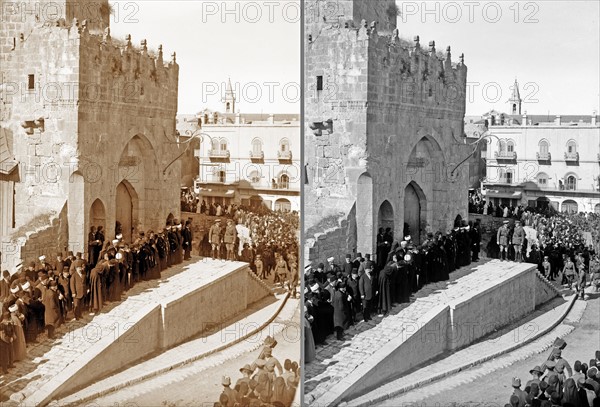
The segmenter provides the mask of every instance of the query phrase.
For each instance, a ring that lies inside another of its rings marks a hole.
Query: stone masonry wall
[[[175,141],[175,123],[178,89],[178,68],[174,53],[169,63],[163,62],[162,47],[155,53],[149,52],[144,40],[139,48],[133,47],[129,38],[125,42],[112,39],[108,27],[102,32],[103,22],[76,20],[36,21],[34,13],[23,18],[19,15],[9,16],[9,22],[0,29],[3,92],[2,129],[13,136],[10,149],[19,165],[19,180],[15,184],[15,231],[36,219],[56,216],[66,205],[69,222],[67,242],[68,249],[85,252],[92,203],[100,198],[108,239],[114,236],[116,187],[124,179],[129,186],[136,204],[133,222],[136,227],[145,229],[161,227],[170,213],[179,218],[180,162],[173,162],[181,152]],[[87,17],[90,10],[77,14],[70,4],[63,7],[65,14]],[[2,240],[16,241],[10,235]],[[30,89],[30,78],[34,86]]]
[[[421,234],[437,230],[447,231],[458,213],[465,219],[467,212],[468,166],[451,173],[457,163],[467,157],[470,151],[462,139],[467,69],[462,60],[457,64],[451,62],[450,50],[440,57],[433,43],[429,51],[422,51],[418,39],[414,44],[401,39],[396,29],[391,35],[378,33],[376,24],[369,25],[364,19],[358,29],[338,21],[315,22],[307,24],[305,76],[307,101],[306,106],[305,160],[308,178],[305,194],[305,229],[320,233],[326,231],[327,219],[335,216],[343,220],[354,207],[356,215],[348,223],[357,225],[358,239],[346,241],[355,244],[340,247],[341,252],[374,252],[376,228],[382,226],[377,212],[386,199],[391,205],[394,228],[398,238],[404,221],[404,191],[408,184],[416,184],[421,196]],[[330,251],[319,246],[328,238],[319,237],[308,253],[311,262],[314,254]],[[358,0],[354,2],[357,11],[366,6]],[[328,231],[332,233],[348,234],[343,231]]]

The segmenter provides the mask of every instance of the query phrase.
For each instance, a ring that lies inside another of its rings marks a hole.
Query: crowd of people
[[[369,321],[373,313],[384,317],[395,306],[409,301],[411,295],[427,284],[450,279],[450,272],[479,260],[479,247],[481,240],[480,224],[457,219],[454,229],[445,234],[441,232],[427,234],[427,239],[420,245],[414,244],[409,234],[401,241],[394,240],[391,229],[380,229],[377,239],[377,251],[375,259],[369,254],[345,255],[345,263],[337,264],[334,257],[327,258],[327,264],[321,263],[315,268],[309,265],[304,269],[305,287],[304,293],[305,303],[305,317],[307,333],[305,337],[305,360],[308,364],[315,356],[315,346],[326,345],[326,338],[334,333],[337,340],[343,340],[345,330],[362,320]]]
[[[600,405],[600,351],[596,351],[593,359],[587,363],[577,360],[571,365],[562,355],[562,351],[566,346],[564,340],[557,339],[547,359],[543,363],[532,368],[528,373],[532,376],[524,385],[519,377],[512,378],[513,393],[510,395],[509,402],[505,407],[553,407],[557,406],[568,407],[595,407]]]
[[[222,218],[217,218],[208,230],[200,231],[198,251],[200,256],[217,259],[238,260],[249,263],[253,272],[262,279],[272,279],[275,284],[287,287],[296,297],[296,290],[299,283],[299,234],[300,220],[297,212],[277,212],[266,209],[249,209],[244,207],[232,205]]]
[[[47,259],[45,255],[39,256],[38,261],[32,261],[25,266],[19,265],[14,275],[4,269],[0,283],[0,303],[2,311],[2,320],[0,326],[0,364],[4,375],[18,361],[25,359],[28,345],[37,342],[39,336],[46,331],[50,339],[54,338],[55,330],[68,320],[81,320],[87,311],[91,316],[101,312],[107,303],[120,301],[123,294],[141,281],[161,278],[161,271],[190,259],[192,243],[191,220],[187,220],[184,225],[177,220],[167,222],[166,227],[156,231],[139,232],[134,237],[134,242],[123,242],[122,226],[117,222],[115,229],[116,239],[105,242],[104,228],[92,226],[88,236],[88,254],[85,259],[81,252],[57,253],[53,260]]]
[[[233,383],[231,377],[223,376],[221,382],[223,389],[218,402],[213,403],[215,407],[290,407],[293,403],[300,380],[300,370],[298,362],[285,359],[283,364],[272,354],[278,342],[268,335],[258,357],[254,362],[240,367],[240,377]]]

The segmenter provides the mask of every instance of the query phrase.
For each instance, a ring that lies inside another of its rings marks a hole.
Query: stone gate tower
[[[174,53],[168,62],[163,61],[162,45],[154,52],[149,50],[144,39],[135,46],[129,36],[124,40],[111,37],[109,23],[111,11],[107,0],[25,0],[19,3],[1,0],[3,19],[0,31],[1,118],[0,129],[0,232],[3,268],[10,268],[19,262],[32,260],[42,253],[53,259],[56,251],[69,250],[87,252],[87,232],[91,226],[104,226],[107,240],[113,238],[117,220],[122,224],[125,239],[130,239],[136,230],[162,227],[169,214],[179,217],[180,163],[170,164],[180,153],[174,138],[178,91],[178,67]]]
[[[376,253],[376,234],[379,227],[392,227],[395,239],[401,239],[404,233],[409,231],[414,241],[421,242],[428,231],[448,231],[459,213],[464,219],[467,214],[468,166],[454,168],[472,152],[464,140],[464,119],[467,70],[462,55],[457,63],[452,62],[450,46],[438,52],[434,40],[423,46],[418,36],[410,41],[402,39],[396,27],[396,9],[393,1],[347,0],[328,2],[308,0],[305,48],[305,160],[306,176],[304,197],[305,251],[307,262],[322,261],[328,257],[353,252]]]

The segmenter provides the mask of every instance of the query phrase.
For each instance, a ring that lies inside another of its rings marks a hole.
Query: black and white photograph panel
[[[600,3],[593,1],[482,1],[306,0],[304,24],[304,147],[304,315],[307,333],[304,339],[304,405],[318,407],[341,406],[598,406],[600,400],[600,126],[598,121],[600,86]]]
[[[0,405],[5,406],[163,406],[299,406],[302,340],[300,284],[301,98],[301,0],[263,1],[211,1],[1,0],[0,51],[0,270]]]

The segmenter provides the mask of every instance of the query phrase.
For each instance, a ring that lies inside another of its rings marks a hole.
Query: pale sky
[[[175,50],[180,68],[178,114],[195,113],[206,107],[223,111],[221,99],[224,95],[226,81],[230,78],[238,96],[235,109],[247,113],[300,113],[300,0],[256,1],[209,1],[205,0],[169,1],[158,0],[135,1],[109,1],[115,11],[111,19],[111,35],[122,38],[131,33],[133,45],[139,46],[141,40],[146,38],[149,49],[156,51],[159,44],[163,45],[164,59],[169,62],[171,53]]]
[[[479,115],[493,108],[508,112],[507,103],[515,77],[519,83],[524,110],[531,114],[591,114],[593,110],[600,111],[600,1],[503,1],[493,2],[461,1],[447,2],[397,1],[404,14],[398,20],[400,35],[407,39],[419,34],[423,46],[435,39],[437,49],[442,51],[450,44],[455,62],[463,52],[468,69],[468,86],[467,115]],[[167,1],[148,0],[144,1],[110,1],[116,12],[111,21],[112,35],[122,37],[130,33],[135,46],[145,37],[150,48],[155,50],[162,43],[166,61],[175,50],[180,67],[179,113],[194,113],[205,107],[222,110],[221,99],[227,79],[231,78],[238,97],[236,108],[243,112],[298,113],[300,108],[299,91],[300,73],[300,0],[281,0],[268,2],[245,0],[211,1],[207,0]]]
[[[453,60],[457,61],[460,54],[464,52],[468,73],[467,79],[473,96],[467,100],[467,115],[480,115],[492,108],[508,112],[508,101],[515,78],[519,81],[523,109],[532,114],[592,114],[593,109],[600,113],[600,1],[516,1],[479,2],[475,1],[433,2],[411,1],[396,2],[405,15],[397,19],[401,37],[413,39],[414,35],[419,35],[422,46],[427,46],[430,40],[436,40],[436,49],[444,51],[449,44],[452,50]],[[484,97],[484,87],[487,83],[488,97]]]

